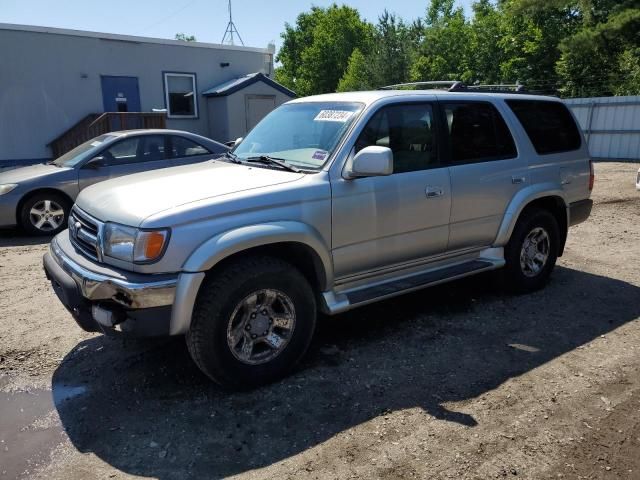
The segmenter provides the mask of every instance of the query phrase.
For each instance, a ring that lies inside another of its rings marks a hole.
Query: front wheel
[[[518,221],[511,238],[505,249],[506,266],[503,272],[503,280],[506,288],[515,293],[526,293],[540,289],[546,284],[555,266],[559,250],[559,229],[557,221],[551,213],[545,210],[533,209],[523,213],[522,217]]]
[[[21,225],[25,231],[31,234],[40,236],[57,234],[67,227],[67,220],[71,205],[69,201],[61,195],[54,193],[44,192],[33,195],[24,202],[21,209],[20,214]]]
[[[220,385],[233,389],[249,388],[272,382],[282,377],[292,370],[308,348],[315,330],[316,316],[315,296],[307,280],[295,267],[280,259],[269,257],[255,257],[236,261],[211,274],[202,285],[195,304],[191,327],[187,335],[187,344],[192,357],[201,370]]]

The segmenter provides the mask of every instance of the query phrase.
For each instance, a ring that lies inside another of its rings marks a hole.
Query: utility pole
[[[244,43],[233,21],[232,14],[232,5],[231,0],[228,1],[229,21],[225,33],[222,40],[222,44],[226,43],[230,45],[235,45],[234,38],[234,33],[238,38],[243,47]]]

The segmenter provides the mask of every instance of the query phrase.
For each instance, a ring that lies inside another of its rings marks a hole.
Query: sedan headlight
[[[169,238],[169,230],[143,230],[114,223],[108,223],[104,225],[103,236],[103,249],[104,255],[116,259],[136,263],[146,263],[154,261],[160,258],[164,252]]]
[[[14,190],[18,185],[16,184],[0,184],[0,195],[3,195],[8,193]]]

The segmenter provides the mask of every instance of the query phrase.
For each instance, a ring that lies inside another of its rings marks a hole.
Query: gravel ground
[[[419,478],[587,478],[640,479],[640,193],[633,188],[637,163],[598,163],[593,218],[572,229],[566,252],[546,289],[532,295],[516,297],[501,295],[490,274],[437,287],[322,321],[312,350],[297,373],[279,383],[249,393],[227,394],[208,382],[190,361],[183,341],[125,341],[82,332],[56,299],[43,274],[40,260],[47,247],[46,241],[25,239],[15,232],[0,232],[0,478],[84,479],[89,478],[277,478],[371,478],[394,479]]]

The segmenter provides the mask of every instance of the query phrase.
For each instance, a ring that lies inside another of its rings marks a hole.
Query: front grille
[[[74,206],[69,216],[69,226],[70,238],[72,243],[76,249],[86,256],[99,262],[100,258],[99,240],[102,224]]]

